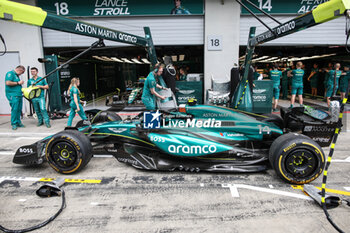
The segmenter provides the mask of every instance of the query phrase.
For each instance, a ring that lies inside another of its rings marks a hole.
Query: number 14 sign
[[[209,51],[222,50],[222,36],[214,35],[207,37],[208,41],[207,40],[208,47],[207,47]]]

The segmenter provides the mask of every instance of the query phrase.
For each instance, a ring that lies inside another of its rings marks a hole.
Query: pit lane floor
[[[19,146],[32,143],[47,135],[63,130],[68,119],[53,120],[50,130],[44,126],[36,127],[36,120],[30,118],[22,120],[26,127],[14,131],[10,130],[9,117],[2,116],[0,120],[0,224],[11,229],[18,229],[35,225],[45,220],[56,212],[61,204],[61,197],[40,198],[35,195],[35,191],[44,183],[38,179],[63,177],[71,180],[62,187],[66,192],[67,206],[57,219],[35,232],[294,232],[336,232],[326,219],[321,208],[312,201],[299,189],[282,182],[271,169],[263,173],[245,174],[228,174],[173,172],[150,172],[138,170],[119,162],[112,157],[106,156],[94,157],[83,171],[77,174],[63,176],[57,173],[46,164],[36,167],[26,167],[12,163],[13,154]],[[344,128],[339,137],[332,164],[329,170],[327,188],[335,189],[344,198],[350,199],[350,128]],[[343,205],[329,212],[340,228],[346,231],[350,228],[350,207]],[[320,188],[321,177],[312,183]],[[329,148],[324,148],[326,155]],[[345,118],[349,122],[348,113]],[[73,124],[78,120],[77,116]]]

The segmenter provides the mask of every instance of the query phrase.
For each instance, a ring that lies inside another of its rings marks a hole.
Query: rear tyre
[[[325,164],[325,158],[324,153],[321,147],[307,136],[294,133],[288,133],[277,138],[271,145],[269,153],[269,161],[279,177],[286,182],[294,184],[306,184],[316,179],[321,173]]]
[[[60,173],[65,174],[69,174],[77,172],[83,169],[87,165],[90,160],[92,156],[92,147],[89,138],[84,134],[76,130],[66,130],[60,132],[56,134],[50,139],[45,148],[45,156],[50,166],[55,170]]]

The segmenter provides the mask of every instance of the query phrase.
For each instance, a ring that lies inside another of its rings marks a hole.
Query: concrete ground
[[[34,193],[43,183],[40,179],[65,177],[68,181],[63,187],[66,193],[67,205],[61,214],[52,222],[36,232],[182,232],[314,232],[323,233],[336,232],[327,221],[322,209],[311,200],[299,189],[281,181],[272,169],[262,173],[246,174],[229,174],[174,172],[150,172],[139,170],[121,163],[111,156],[97,156],[92,159],[85,169],[74,175],[61,175],[46,164],[35,167],[28,167],[12,163],[13,155],[19,146],[30,144],[46,136],[64,129],[67,119],[52,120],[52,128],[48,129],[44,126],[36,127],[36,120],[30,118],[22,120],[26,127],[15,131],[11,130],[8,116],[1,116],[0,121],[0,225],[12,229],[21,229],[43,222],[57,211],[61,204],[61,197],[39,198]],[[328,187],[343,198],[350,199],[350,129],[344,128],[339,137],[332,163],[328,173]],[[350,227],[349,217],[350,207],[343,205],[330,211],[331,216],[341,229],[348,231]],[[321,177],[312,183],[317,186],[321,186]],[[281,101],[281,105],[288,105],[288,101]],[[326,155],[329,148],[324,148]],[[76,116],[74,123],[80,118]],[[345,113],[347,122],[349,117]]]

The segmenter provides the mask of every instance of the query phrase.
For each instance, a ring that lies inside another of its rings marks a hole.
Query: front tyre
[[[60,132],[56,134],[50,139],[45,148],[45,155],[48,162],[51,167],[58,172],[64,174],[70,174],[79,171],[85,167],[90,160],[92,156],[92,147],[90,141],[88,137],[82,133],[76,130],[66,130]]]
[[[277,138],[271,145],[269,153],[269,161],[279,177],[286,182],[294,184],[306,184],[316,179],[321,173],[325,164],[325,157],[322,148],[315,142],[308,137],[304,135],[293,133],[288,133]]]

